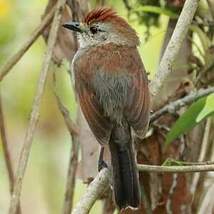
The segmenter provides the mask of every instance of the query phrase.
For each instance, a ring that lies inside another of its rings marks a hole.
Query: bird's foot
[[[98,169],[99,173],[103,168],[108,168],[108,167],[107,163],[103,160],[104,151],[104,147],[101,147],[99,158],[98,163]]]
[[[99,173],[103,168],[108,168],[108,167],[107,163],[103,160],[99,160],[98,163],[98,169]]]

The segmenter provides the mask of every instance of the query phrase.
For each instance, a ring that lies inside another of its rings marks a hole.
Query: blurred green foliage
[[[163,14],[171,17],[172,18],[177,18],[179,13],[181,10],[184,1],[182,0],[127,0],[123,1],[128,11],[130,16],[136,17],[136,20],[140,23],[138,24],[146,26],[146,30],[145,35],[146,40],[150,38],[150,35],[152,38],[152,32],[151,28],[155,26],[155,27],[159,27],[163,23],[162,22],[161,18]]]
[[[214,94],[210,94],[210,95],[200,99],[191,105],[179,118],[173,125],[171,129],[168,133],[166,137],[166,144],[170,144],[172,142],[181,135],[188,132],[190,130],[198,124],[203,120],[210,116],[212,116],[214,113]]]

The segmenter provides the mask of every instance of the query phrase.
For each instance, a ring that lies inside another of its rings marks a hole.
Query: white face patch
[[[114,43],[120,45],[129,45],[129,43],[128,39],[113,29],[112,25],[108,23],[97,23],[94,25],[90,26],[90,27],[87,32],[81,33],[83,34],[78,33],[78,39],[80,46],[80,48],[84,48],[97,45],[102,45],[108,43]],[[90,29],[92,26],[97,28],[98,29],[96,33],[91,32]]]
[[[90,36],[85,33],[81,33],[83,34],[78,34],[78,41],[80,45],[80,48],[85,48],[91,46],[93,46],[99,44],[99,41],[98,41],[94,39]]]

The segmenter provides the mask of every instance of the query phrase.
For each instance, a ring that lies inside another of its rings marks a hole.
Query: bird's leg
[[[104,148],[105,147],[101,146],[99,157],[98,164],[98,171],[101,171],[104,167],[107,168],[108,168],[108,166],[104,160],[103,159],[104,152]]]

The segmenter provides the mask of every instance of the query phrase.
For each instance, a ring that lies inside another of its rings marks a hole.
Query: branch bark
[[[151,115],[150,121],[151,123],[158,119],[161,116],[167,113],[172,112],[174,113],[175,111],[180,109],[180,108],[193,102],[200,98],[201,98],[208,95],[212,93],[214,93],[214,87],[212,87],[205,89],[201,89],[195,92],[193,92],[182,98],[170,103],[162,108]]]
[[[76,172],[78,164],[79,145],[78,140],[78,134],[79,134],[77,126],[71,119],[69,115],[69,111],[67,109],[63,104],[58,96],[55,94],[57,102],[58,107],[64,119],[67,128],[69,132],[70,136],[72,140],[70,153],[69,164],[68,168],[66,185],[65,190],[65,195],[63,207],[63,211],[62,213],[66,214],[70,214],[72,209],[73,203],[73,199],[75,184],[75,180]],[[77,120],[78,122],[78,117]]]
[[[76,174],[78,163],[79,145],[78,138],[79,137],[71,135],[72,141],[72,143],[70,153],[69,165],[68,168],[66,185],[66,189],[64,198],[63,211],[64,214],[70,214],[73,207],[73,199],[75,186],[76,178]]]
[[[201,172],[214,171],[214,164],[208,164],[200,165],[202,164],[197,165],[181,166],[160,166],[150,165],[138,164],[138,170],[141,171],[161,173],[186,173],[197,172]]]
[[[58,0],[57,4],[57,8],[54,17],[49,38],[48,41],[48,46],[43,63],[38,83],[36,94],[32,108],[32,111],[30,117],[29,125],[28,125],[21,152],[17,169],[16,173],[13,193],[11,197],[9,212],[9,214],[15,214],[18,207],[18,203],[20,199],[22,184],[23,179],[27,165],[28,160],[32,143],[33,136],[35,132],[36,127],[39,117],[39,110],[42,97],[46,80],[48,71],[52,56],[53,50],[56,40],[59,27],[61,18],[61,15],[62,9],[65,4],[66,0]]]
[[[101,170],[96,177],[90,184],[88,187],[86,192],[81,199],[77,204],[72,213],[73,214],[85,214],[89,213],[90,210],[95,202],[102,193],[107,189],[110,182],[111,174],[109,169],[105,168]]]
[[[41,34],[43,31],[51,21],[56,10],[56,7],[53,7],[52,9],[46,16],[41,23],[34,31],[32,34],[27,40],[16,53],[7,60],[5,64],[1,67],[0,72],[0,81],[4,80],[3,79],[9,72],[13,67],[20,59],[24,54],[31,46],[35,41]]]
[[[183,8],[178,20],[174,31],[170,40],[162,57],[158,71],[155,76],[150,85],[150,91],[153,98],[154,99],[163,85],[166,79],[172,71],[172,67],[174,62],[176,58],[187,33],[197,8],[199,0],[186,0]]]
[[[11,156],[9,150],[9,146],[6,134],[6,130],[5,125],[4,116],[2,102],[1,93],[0,96],[0,131],[2,143],[3,152],[6,165],[6,167],[8,174],[9,179],[10,193],[12,194],[14,186],[14,173],[12,165],[12,161]],[[17,214],[21,214],[21,210],[20,201],[18,201],[18,205]]]
[[[209,141],[209,137],[211,125],[211,118],[207,118],[205,127],[204,132],[203,140],[201,146],[199,155],[198,160],[200,162],[204,161],[204,160],[206,157],[207,152],[208,148]],[[194,197],[194,194],[198,185],[200,177],[200,173],[195,173],[192,179],[190,190]]]

